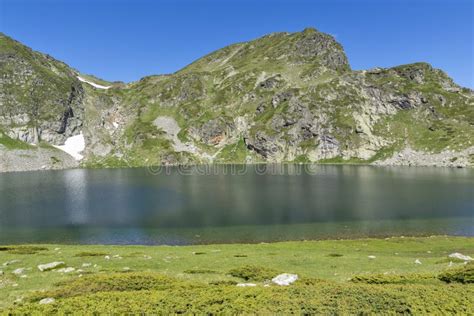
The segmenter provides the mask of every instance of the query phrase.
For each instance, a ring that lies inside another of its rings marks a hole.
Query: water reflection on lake
[[[47,171],[0,174],[0,243],[49,242],[87,243],[182,244],[217,242],[244,242],[399,235],[429,235],[433,234],[474,235],[474,171],[469,169],[427,168],[388,168],[363,166],[297,165],[276,165],[234,166],[225,166],[159,169],[127,169]]]

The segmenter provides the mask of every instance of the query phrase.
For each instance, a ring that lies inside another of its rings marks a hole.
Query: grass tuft
[[[92,252],[86,251],[84,252],[80,252],[75,254],[74,257],[100,257],[108,255],[107,253],[103,252]]]

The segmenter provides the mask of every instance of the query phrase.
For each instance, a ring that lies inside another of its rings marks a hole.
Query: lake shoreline
[[[469,169],[474,169],[474,164],[465,163],[463,164],[456,164],[455,161],[449,161],[441,163],[436,163],[426,164],[417,162],[415,163],[408,161],[399,161],[398,157],[393,157],[391,160],[366,163],[352,162],[351,161],[345,162],[263,162],[241,163],[225,162],[193,164],[166,164],[149,166],[145,165],[137,166],[126,166],[128,165],[115,166],[97,165],[73,166],[70,164],[57,164],[51,167],[35,166],[31,168],[27,165],[23,165],[27,168],[19,167],[16,163],[15,167],[7,167],[0,165],[0,174],[7,173],[16,173],[40,171],[54,171],[77,170],[112,169],[126,169],[155,168],[171,168],[184,167],[207,166],[244,165],[248,166],[257,165],[315,165],[322,166],[326,165],[349,166],[365,166],[385,168],[390,167],[403,167],[412,168],[416,167],[429,168]],[[471,155],[474,155],[474,147],[470,150],[472,151]]]

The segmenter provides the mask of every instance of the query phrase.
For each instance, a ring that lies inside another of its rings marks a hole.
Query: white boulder
[[[53,262],[45,264],[41,264],[37,266],[40,271],[42,271],[42,272],[51,270],[62,267],[65,265],[65,262],[59,261],[55,262]]]
[[[448,256],[450,258],[454,258],[466,261],[470,261],[474,260],[473,258],[467,255],[464,255],[460,253],[453,253]]]
[[[55,302],[55,299],[53,298],[45,298],[41,300],[40,299],[39,304],[43,305],[46,304],[50,304]]]
[[[11,260],[6,262],[5,263],[4,261],[3,266],[7,266],[13,264],[18,263],[21,261],[19,260]]]
[[[285,286],[289,285],[297,280],[298,280],[298,275],[294,274],[284,273],[273,278],[272,281],[274,283],[281,286]]]
[[[19,269],[15,269],[15,270],[11,272],[16,275],[21,275],[25,272],[25,268],[17,268]]]
[[[257,285],[253,283],[240,283],[236,285],[238,286],[236,287],[254,287]]]

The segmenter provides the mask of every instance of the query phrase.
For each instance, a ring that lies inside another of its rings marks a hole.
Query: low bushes
[[[386,285],[323,281],[299,282],[287,287],[272,285],[268,287],[261,285],[254,287],[238,287],[228,282],[218,282],[211,284],[184,281],[153,273],[117,273],[106,276],[97,275],[65,283],[59,284],[55,290],[37,293],[35,298],[15,306],[4,312],[18,314],[28,314],[32,313],[47,314],[57,313],[62,314],[76,313],[83,310],[89,313],[124,314],[136,313],[163,314],[192,313],[198,314],[272,313],[283,314],[293,313],[304,314],[384,314],[389,313],[414,314],[448,314],[453,313],[470,314],[474,313],[474,287],[459,284],[455,285],[385,284]],[[54,297],[56,302],[42,306],[37,302],[44,297]]]
[[[241,267],[230,270],[229,273],[231,276],[243,279],[247,281],[260,281],[269,280],[278,275],[279,273],[278,271],[270,268],[258,266],[250,265],[246,265]]]
[[[447,283],[452,283],[452,282],[468,284],[469,283],[474,283],[474,263],[471,262],[463,267],[454,269],[451,269],[445,272],[440,274],[438,277],[441,281],[443,281]]]
[[[379,284],[399,284],[422,283],[428,280],[436,280],[436,275],[432,274],[402,274],[404,275],[396,274],[368,274],[366,275],[357,275],[352,277],[350,281],[354,283]]]

